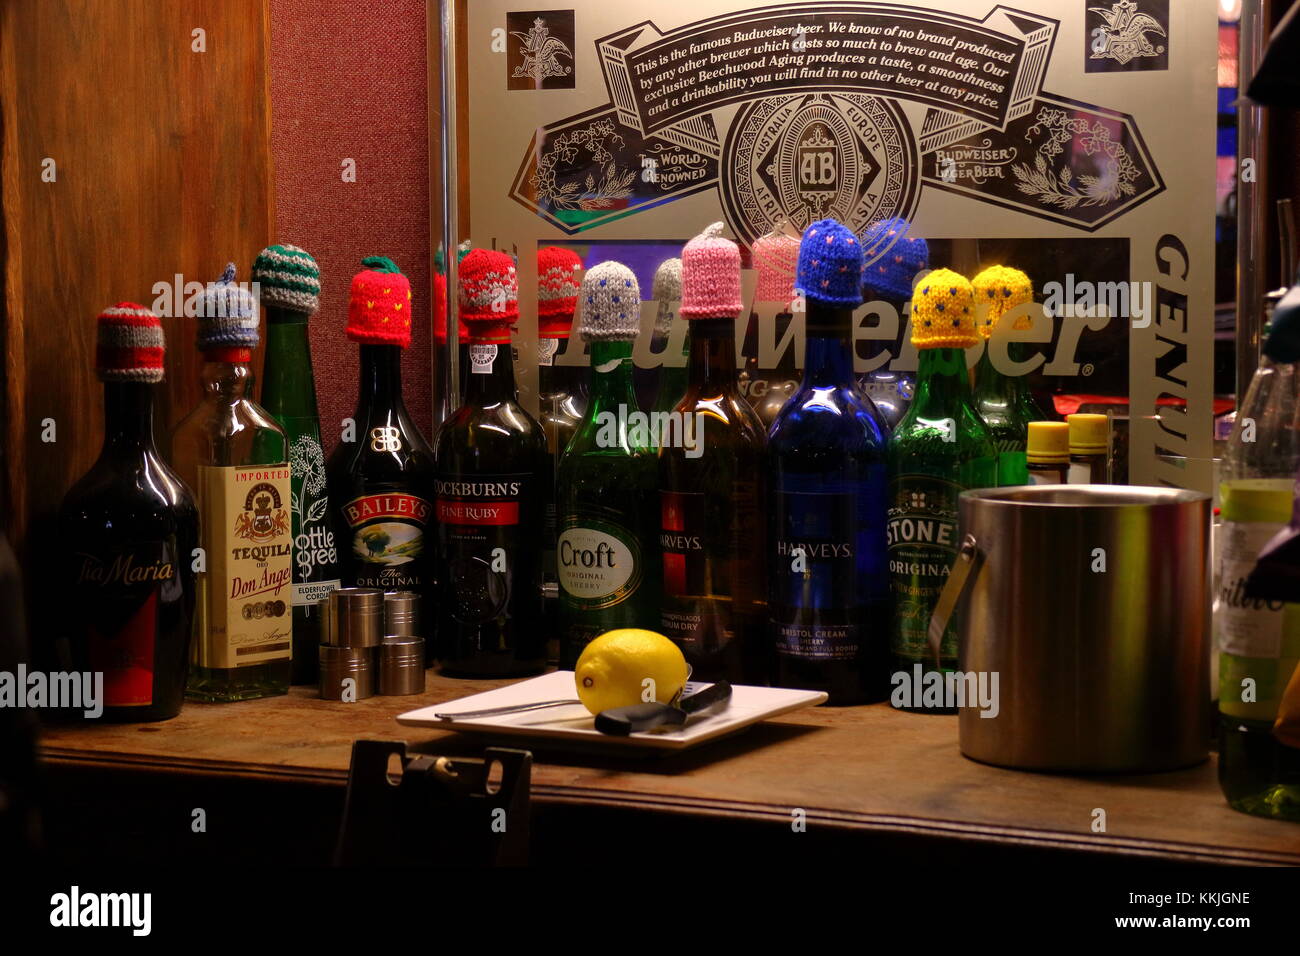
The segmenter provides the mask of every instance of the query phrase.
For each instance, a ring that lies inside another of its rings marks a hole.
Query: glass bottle
[[[162,380],[163,334],[157,318],[142,306],[123,302],[100,316],[99,374],[104,381],[104,443],[96,462],[67,492],[59,512],[59,534],[68,559],[62,578],[69,584],[70,661],[65,669],[103,673],[103,720],[150,721],[173,718],[181,709],[189,660],[196,597],[193,561],[199,542],[199,515],[192,493],[155,449],[153,418],[155,383]],[[123,349],[134,368],[112,367],[114,350],[104,346],[129,324],[134,335],[156,339],[156,363],[146,369],[138,366],[146,349]]]
[[[986,344],[976,366],[973,394],[974,407],[988,427],[998,453],[997,484],[1002,487],[1029,484],[1026,456],[1029,422],[1042,419],[1041,415],[1031,414],[1034,404],[1025,376],[1008,376],[994,366],[991,355],[993,336],[1003,315],[1033,301],[1033,287],[1027,275],[1019,270],[1001,266],[994,266],[980,272],[972,281],[976,312],[977,329]],[[1011,342],[1007,344],[1009,357],[1017,359],[1023,343]],[[1016,328],[1027,327],[1028,316],[1014,319]]]

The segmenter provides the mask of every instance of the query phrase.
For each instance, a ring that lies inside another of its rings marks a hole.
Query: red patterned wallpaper
[[[432,440],[431,427],[428,134],[425,0],[385,0],[381,3],[360,3],[355,0],[318,0],[310,4],[271,0],[272,144],[275,168],[277,241],[299,245],[317,257],[322,273],[322,303],[311,333],[321,424],[327,455],[339,439],[341,420],[353,413],[357,394],[357,347],[344,338],[348,285],[365,255],[388,255],[409,276],[412,285],[414,338],[402,365],[406,403],[426,438]],[[342,181],[343,161],[356,161],[355,183]]]

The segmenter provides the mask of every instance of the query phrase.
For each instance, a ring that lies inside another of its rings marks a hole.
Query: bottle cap
[[[1070,426],[1063,422],[1042,421],[1028,423],[1027,462],[1039,464],[1060,464],[1068,462],[1070,448],[1069,444]]]
[[[412,297],[409,280],[391,259],[381,256],[369,256],[362,260],[363,270],[353,277],[350,287],[346,335],[351,341],[368,345],[394,345],[405,348],[410,345],[412,333],[411,316]]]
[[[724,227],[722,222],[715,222],[686,244],[682,253],[683,292],[680,313],[686,319],[737,318],[742,310],[741,289],[741,259],[738,246],[721,235]]]
[[[460,319],[467,324],[472,338],[479,341],[488,340],[495,344],[510,344],[510,327],[518,318],[518,283],[516,267],[510,255],[496,250],[472,249],[461,262],[459,269],[459,305]]]
[[[804,233],[799,248],[795,289],[808,300],[828,306],[855,307],[862,302],[862,275],[863,257],[861,243],[852,231],[834,219],[823,219],[811,224]]]
[[[972,280],[979,334],[986,340],[990,338],[1003,314],[1033,300],[1033,285],[1027,275],[1019,270],[999,265],[989,267],[981,272]],[[1030,328],[1029,316],[1018,316],[1014,323],[1014,329],[1023,330]]]
[[[276,244],[264,248],[255,259],[251,274],[252,280],[258,284],[262,307],[275,307],[309,316],[318,310],[321,287],[319,268],[314,258],[302,248],[289,244]]]
[[[584,341],[631,341],[636,338],[639,328],[641,299],[636,277],[629,268],[615,261],[605,261],[588,269],[581,286],[581,314],[579,332]]]
[[[234,263],[229,263],[219,279],[207,285],[199,299],[196,325],[197,333],[197,347],[202,351],[221,349],[255,349],[259,342],[259,304],[249,291],[235,283],[236,271]]]
[[[1094,414],[1080,413],[1068,415],[1066,419],[1069,431],[1069,454],[1084,455],[1106,454],[1109,450],[1110,430],[1109,416],[1102,414]]]
[[[923,277],[913,290],[911,342],[919,349],[944,348],[970,348],[980,342],[975,326],[973,291],[969,280],[952,270],[938,269]]]
[[[96,371],[100,380],[107,382],[126,382],[157,383],[163,381],[165,346],[164,335],[159,317],[145,306],[128,302],[123,302],[102,311],[97,320]]]
[[[901,217],[876,222],[868,229],[863,239],[865,263],[863,273],[864,296],[869,299],[879,299],[895,302],[906,301],[912,294],[915,277],[928,268],[929,258],[928,244],[923,238],[907,235],[912,225]]]
[[[800,244],[800,240],[780,232],[773,232],[756,239],[751,248],[751,258],[757,274],[755,301],[789,303],[794,297],[794,287]]]
[[[537,255],[537,291],[538,335],[542,338],[568,339],[577,304],[583,266],[581,258],[571,250],[555,246],[546,246],[539,249]]]

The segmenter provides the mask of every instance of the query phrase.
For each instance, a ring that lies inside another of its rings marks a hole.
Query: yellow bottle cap
[[[1058,464],[1068,462],[1070,426],[1063,422],[1040,421],[1028,423],[1027,461],[1031,463],[1044,464]]]
[[[1073,414],[1066,417],[1069,430],[1069,450],[1071,454],[1085,455],[1109,453],[1110,425],[1108,416],[1101,414]]]

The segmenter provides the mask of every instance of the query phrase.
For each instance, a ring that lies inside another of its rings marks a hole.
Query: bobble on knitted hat
[[[411,339],[411,308],[412,296],[408,279],[390,258],[370,255],[362,260],[363,270],[355,275],[351,281],[346,332],[348,339],[361,344],[409,346]]]
[[[568,338],[578,300],[580,285],[580,276],[583,266],[581,258],[571,250],[554,246],[546,246],[538,250],[538,283],[537,287],[539,338]]]
[[[979,273],[972,281],[976,310],[977,328],[983,339],[989,339],[1004,313],[1033,300],[1033,286],[1027,275],[1020,270],[1002,266],[992,266]],[[1016,317],[1014,328],[1024,331],[1030,327],[1031,321],[1028,315]]]
[[[96,371],[100,380],[106,382],[124,382],[157,383],[163,381],[165,347],[163,330],[158,316],[145,306],[123,301],[103,311],[97,319]]]
[[[253,264],[251,277],[259,286],[261,304],[265,307],[276,307],[308,315],[318,311],[321,286],[318,264],[310,254],[297,246],[283,244],[268,246],[259,253]]]
[[[632,341],[638,333],[641,301],[639,288],[635,275],[628,267],[615,261],[605,261],[589,269],[583,280],[580,294],[582,311],[579,332],[585,341]]]
[[[683,292],[680,314],[687,319],[709,318],[736,318],[742,310],[740,271],[741,260],[738,245],[722,237],[723,223],[715,222],[684,246],[682,257]]]
[[[807,299],[830,306],[856,306],[862,302],[861,290],[862,248],[859,239],[850,229],[833,219],[824,219],[813,223],[805,232],[800,244],[795,289]]]
[[[929,265],[928,245],[923,238],[907,236],[911,226],[906,219],[894,218],[875,223],[867,231],[864,241],[864,258],[863,283],[867,298],[898,302],[907,300],[912,295],[914,278]]]
[[[800,245],[800,240],[784,233],[770,233],[755,240],[751,249],[753,264],[757,273],[755,301],[788,303],[793,299]]]
[[[251,293],[235,283],[236,267],[230,262],[219,279],[207,285],[200,298],[197,317],[197,344],[199,349],[234,348],[254,349],[259,343],[258,303]]]
[[[656,270],[653,281],[652,298],[658,302],[654,333],[660,336],[667,336],[670,332],[676,306],[682,298],[682,263],[680,258],[675,257],[663,261]]]
[[[912,324],[911,341],[918,349],[939,348],[968,348],[979,343],[979,336],[975,329],[973,292],[970,282],[958,273],[947,269],[940,269],[927,274],[917,285],[912,296]]]
[[[501,322],[512,323],[518,318],[518,285],[515,265],[511,257],[505,253],[486,249],[473,249],[462,260],[459,267],[459,303],[461,320],[466,323]]]

